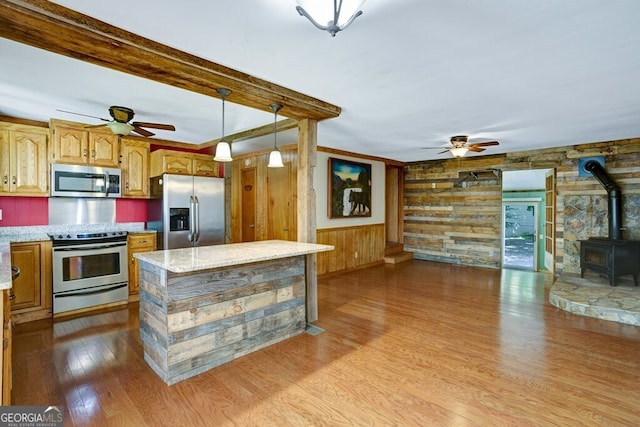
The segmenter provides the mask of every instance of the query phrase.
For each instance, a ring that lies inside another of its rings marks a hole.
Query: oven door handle
[[[109,173],[105,171],[104,175],[105,185],[105,196],[108,197],[109,193]]]
[[[122,288],[127,286],[127,282],[122,284],[116,285],[108,288],[96,290],[86,291],[73,292],[58,294],[54,294],[54,298],[60,298],[80,296],[84,296],[103,293],[111,291]]]
[[[66,251],[70,252],[75,251],[81,251],[92,250],[105,249],[119,247],[126,246],[126,242],[122,242],[124,243],[119,243],[103,245],[92,246],[74,247],[54,247],[53,250],[54,252],[61,251]]]

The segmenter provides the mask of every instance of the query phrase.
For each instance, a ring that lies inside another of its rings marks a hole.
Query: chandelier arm
[[[338,27],[341,29],[339,30],[343,30],[350,26],[353,21],[364,12],[361,11],[359,11],[351,17],[342,27]]]
[[[305,16],[311,23],[319,29],[325,31],[329,28],[327,26],[323,26],[318,23],[307,13],[305,9],[300,6],[296,6],[296,9],[301,16]]]

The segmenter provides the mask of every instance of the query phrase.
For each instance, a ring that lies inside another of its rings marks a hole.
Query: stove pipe
[[[591,173],[600,183],[604,187],[608,194],[608,215],[609,237],[611,239],[622,239],[622,196],[620,188],[607,173],[600,163],[594,160],[589,160],[584,165],[584,169]]]

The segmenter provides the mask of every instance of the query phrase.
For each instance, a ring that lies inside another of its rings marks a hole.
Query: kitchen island
[[[244,355],[304,332],[306,324],[306,257],[315,253],[332,250],[334,246],[287,241],[271,240],[149,252],[134,255],[139,261],[140,277],[140,330],[145,360],[164,382],[171,385]]]

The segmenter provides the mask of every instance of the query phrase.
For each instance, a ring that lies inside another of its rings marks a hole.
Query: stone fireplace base
[[[617,287],[611,287],[607,277],[591,273],[587,273],[583,279],[577,274],[565,273],[558,278],[550,290],[549,301],[552,305],[572,313],[595,318],[638,326],[640,326],[640,287],[635,287],[632,278],[619,278]]]

